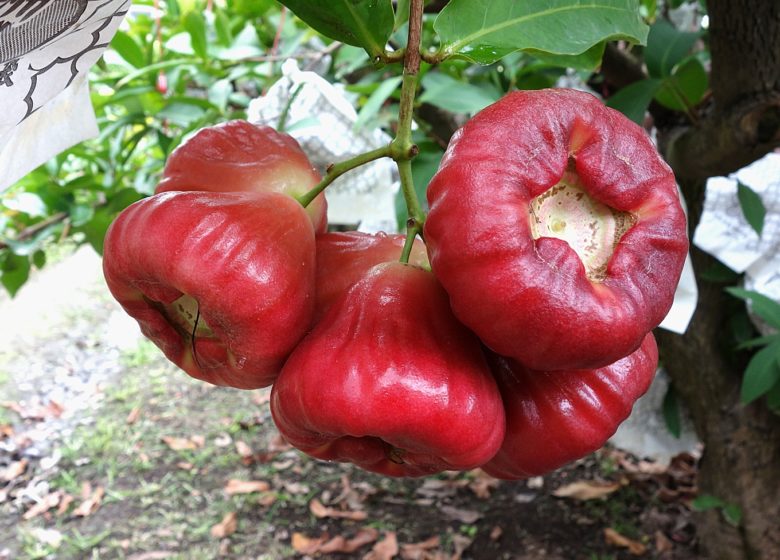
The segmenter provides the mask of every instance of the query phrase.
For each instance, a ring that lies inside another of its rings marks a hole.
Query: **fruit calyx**
[[[614,209],[594,199],[588,194],[579,181],[576,173],[567,170],[560,182],[532,200],[529,206],[530,229],[534,240],[544,237],[550,237],[565,241],[577,254],[585,268],[587,278],[594,283],[605,281],[607,275],[607,267],[610,259],[622,237],[636,222],[636,218],[630,213]]]

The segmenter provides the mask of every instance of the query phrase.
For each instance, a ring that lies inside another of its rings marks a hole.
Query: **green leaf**
[[[747,404],[767,393],[776,383],[780,382],[780,342],[765,347],[753,356],[746,369],[744,375],[741,388],[741,400],[743,404]]]
[[[665,20],[659,20],[651,26],[647,41],[647,46],[645,50],[645,60],[650,76],[656,78],[662,78],[671,75],[673,68],[686,57],[699,37],[699,33],[691,32],[682,32],[676,29],[672,24]]]
[[[459,81],[447,75],[437,71],[426,73],[422,80],[424,91],[418,100],[423,103],[429,103],[451,112],[472,114],[497,101],[501,97],[501,92],[487,87]]]
[[[751,302],[751,310],[772,326],[776,328],[780,329],[780,303],[767,296],[757,292],[734,287],[726,288],[727,292],[736,297]]]
[[[84,233],[88,241],[98,254],[102,255],[105,235],[107,230],[114,218],[114,214],[104,209],[99,209],[95,214],[91,220],[79,229]]]
[[[717,508],[724,507],[724,501],[715,496],[704,494],[696,497],[691,503],[691,507],[696,511],[701,512]]]
[[[190,37],[190,43],[193,50],[199,57],[206,59],[208,55],[207,48],[207,31],[205,17],[199,12],[191,11],[186,14],[184,21],[184,26]]]
[[[709,86],[707,73],[699,60],[692,56],[674,68],[672,75],[664,80],[655,98],[661,105],[676,111],[685,111],[699,103],[703,97]]]
[[[740,525],[742,518],[742,511],[740,507],[736,505],[732,504],[726,504],[722,509],[722,513],[725,520],[734,527],[738,527]]]
[[[32,256],[32,261],[36,268],[41,269],[45,266],[47,258],[44,250],[38,249]]]
[[[737,196],[744,216],[747,221],[760,237],[762,233],[766,213],[766,209],[760,196],[753,190],[742,182],[738,182]]]
[[[444,56],[460,56],[479,63],[489,64],[516,50],[530,50],[560,55],[578,55],[607,40],[625,40],[635,43],[645,43],[648,29],[640,17],[637,0],[452,0],[440,13],[433,26],[442,40]]]
[[[710,267],[700,273],[699,277],[709,282],[716,283],[726,283],[735,284],[739,279],[741,275],[724,264],[719,261],[715,261]]]
[[[230,24],[230,21],[224,10],[218,8],[215,13],[214,25],[218,44],[225,47],[229,47],[234,39]]]
[[[607,106],[619,111],[638,124],[641,124],[644,119],[647,109],[661,84],[661,81],[656,79],[646,79],[635,82],[620,90],[614,95],[607,100]]]
[[[600,42],[582,53],[575,55],[559,55],[528,49],[527,52],[542,61],[552,66],[590,71],[596,69],[601,63],[606,44],[605,42]]]
[[[409,0],[398,0],[395,8],[395,12],[394,29],[397,29],[407,22],[409,18],[410,4]]]
[[[672,385],[669,385],[662,406],[663,415],[667,429],[675,438],[679,438],[681,434],[681,418],[679,404],[676,391]]]
[[[311,27],[329,37],[348,44],[364,48],[373,59],[384,54],[385,46],[393,30],[394,24],[394,14],[391,0],[279,0]]]
[[[737,349],[742,350],[750,349],[770,344],[776,341],[780,341],[780,334],[774,334],[755,338],[742,342],[737,345]]]
[[[375,89],[359,112],[358,117],[353,127],[355,130],[359,130],[377,114],[385,102],[393,93],[398,88],[403,78],[399,76],[382,81],[379,86]]]
[[[20,288],[25,284],[29,277],[30,267],[29,257],[17,255],[13,253],[8,253],[0,269],[0,281],[11,296],[14,297]]]
[[[146,55],[142,48],[128,33],[118,30],[111,42],[111,47],[127,62],[135,68],[141,68],[146,65]]]
[[[767,401],[767,405],[775,414],[780,414],[780,382],[778,382],[768,391],[766,395]]]

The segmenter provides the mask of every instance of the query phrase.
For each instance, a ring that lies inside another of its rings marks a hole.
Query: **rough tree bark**
[[[713,559],[780,559],[780,417],[769,412],[762,399],[745,407],[738,400],[744,361],[736,363],[725,341],[727,300],[723,285],[699,281],[699,304],[692,323],[684,337],[660,331],[659,338],[664,364],[689,408],[698,433],[705,446],[700,468],[700,491],[739,506],[743,514],[742,524],[736,528],[729,525],[717,510],[701,514],[697,527],[703,552]],[[732,172],[780,145],[780,3],[776,0],[709,0],[712,102],[695,127],[659,130],[659,136],[683,189],[690,210],[691,232],[700,217],[704,196],[703,184],[707,177]],[[695,247],[692,251],[695,271],[705,271],[714,261]]]

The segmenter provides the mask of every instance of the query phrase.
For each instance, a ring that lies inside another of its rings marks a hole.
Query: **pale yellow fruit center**
[[[550,237],[563,240],[576,252],[585,267],[587,277],[593,282],[602,282],[606,277],[607,265],[620,239],[634,224],[636,220],[630,213],[613,209],[593,199],[580,187],[575,185],[576,180],[563,181],[532,200],[529,211],[532,238]]]

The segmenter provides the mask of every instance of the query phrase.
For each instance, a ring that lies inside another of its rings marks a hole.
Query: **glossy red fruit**
[[[491,356],[491,364],[503,396],[507,422],[505,439],[498,453],[482,468],[493,476],[506,479],[520,479],[544,474],[601,448],[628,416],[635,402],[650,386],[656,369],[658,356],[655,340],[652,334],[647,334],[639,348],[630,355],[608,366],[591,370],[551,371],[535,371],[527,369],[517,362],[497,356]]]
[[[203,190],[218,192],[248,191],[279,192],[295,197],[306,193],[322,179],[295,139],[268,126],[257,126],[243,120],[233,120],[214,126],[203,128],[173,151],[167,160],[162,179],[155,192]],[[327,204],[322,193],[307,208],[316,232],[327,231]]]
[[[290,443],[310,455],[325,460],[350,461],[367,470],[393,476],[422,476],[449,469],[469,469],[488,461],[497,450],[504,436],[504,414],[500,394],[487,366],[478,340],[451,315],[446,295],[431,272],[399,263],[387,263],[372,268],[365,277],[337,302],[290,356],[272,391],[271,410],[278,429]]]
[[[316,240],[317,248],[317,260],[315,322],[319,321],[338,298],[344,294],[366,274],[370,268],[381,263],[399,261],[405,242],[405,235],[379,233],[371,234],[353,231],[351,232],[334,232],[318,235]],[[409,264],[425,268],[430,268],[424,244],[418,238],[414,243],[409,260]]]
[[[448,292],[455,315],[469,327],[495,352],[517,359],[530,368],[545,370],[602,367],[638,349],[646,333],[659,324],[670,308],[688,248],[685,219],[672,173],[641,128],[587,93],[571,90],[515,91],[473,117],[453,138],[428,190],[430,213],[425,225],[425,237],[433,270]]]
[[[166,356],[193,377],[215,384],[247,389],[270,385],[277,376],[285,359],[309,328],[314,310],[315,240],[312,225],[302,207],[293,198],[277,193],[248,192],[244,193],[172,192],[159,194],[135,203],[122,212],[110,227],[105,238],[103,268],[109,290],[128,313],[138,321],[144,334],[162,349]]]

